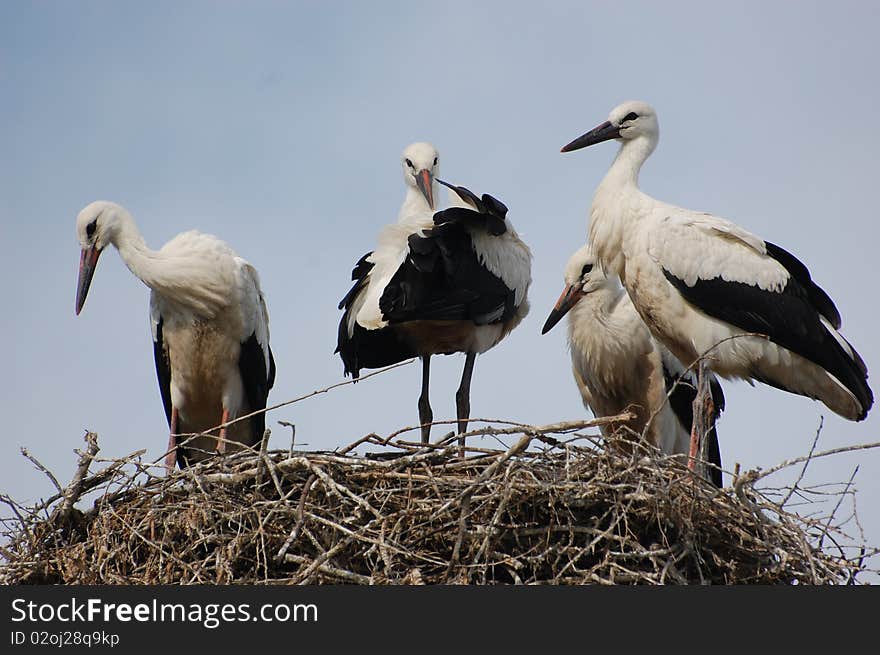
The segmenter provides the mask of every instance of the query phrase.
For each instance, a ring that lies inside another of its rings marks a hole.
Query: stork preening
[[[693,419],[693,403],[697,393],[697,379],[666,348],[652,337],[617,277],[610,277],[597,265],[590,245],[586,244],[573,254],[565,268],[565,288],[543,327],[543,335],[568,314],[568,336],[574,379],[584,404],[596,417],[614,416],[628,410],[633,418],[622,423],[601,425],[602,436],[609,438],[622,428],[628,431],[630,438],[643,439],[666,455],[688,455]],[[707,441],[707,456],[710,480],[718,487],[722,485],[721,462],[714,420]],[[724,400],[720,385],[713,375],[710,380],[713,403],[718,411],[723,410]]]
[[[211,429],[266,407],[267,395],[274,383],[275,365],[269,343],[268,313],[256,270],[218,238],[192,230],[178,235],[156,252],[148,248],[129,212],[113,202],[92,202],[79,213],[76,223],[77,235],[82,248],[76,296],[76,314],[82,310],[99,257],[107,245],[114,245],[130,271],[150,288],[150,313],[156,370],[170,435],[165,463],[170,473],[177,462],[181,468],[209,457],[214,452],[225,452],[258,445],[264,433],[265,419],[263,412],[210,433]],[[177,435],[198,433],[180,444]]]
[[[422,442],[429,440],[433,415],[428,395],[431,355],[461,352],[466,355],[460,387],[456,394],[457,424],[459,434],[466,431],[470,410],[470,387],[476,356],[489,350],[519,324],[528,311],[527,291],[530,283],[531,253],[506,218],[507,208],[491,195],[478,197],[466,189],[437,180],[439,158],[435,147],[424,142],[407,146],[401,157],[407,192],[397,223],[385,227],[380,233],[377,248],[360,259],[352,272],[353,286],[338,305],[344,312],[339,326],[337,351],[343,360],[345,373],[357,378],[361,368],[377,368],[417,356],[422,359],[422,387],[418,403]],[[437,182],[449,187],[456,206],[434,213]]]
[[[595,192],[590,213],[590,240],[598,261],[607,274],[620,277],[634,305],[653,335],[681,361],[689,364],[702,356],[708,367],[722,377],[754,380],[823,402],[830,409],[848,420],[863,420],[874,402],[864,361],[839,332],[841,317],[829,296],[814,283],[806,267],[790,253],[723,218],[663,203],[639,191],[638,172],[657,144],[660,130],[654,108],[643,102],[626,102],[612,110],[609,119],[562,148],[564,153],[615,138],[621,144],[613,164]]]

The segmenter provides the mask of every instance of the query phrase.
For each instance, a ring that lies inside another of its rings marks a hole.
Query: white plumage
[[[428,441],[433,415],[427,395],[431,355],[437,354],[467,353],[461,384],[456,396],[459,432],[465,431],[469,414],[470,381],[476,355],[491,349],[522,320],[528,310],[527,290],[530,283],[531,254],[506,218],[507,207],[488,194],[479,198],[462,187],[450,187],[451,206],[442,212],[433,212],[440,156],[431,144],[420,142],[408,146],[400,156],[407,192],[396,223],[381,229],[376,250],[366,254],[351,272],[354,285],[338,306],[345,311],[340,322],[337,348],[347,373],[357,377],[361,368],[376,368],[417,356],[423,360],[422,389],[419,404],[423,440]]]
[[[213,434],[193,437],[178,446],[176,435],[205,432],[225,422],[266,407],[267,393],[274,383],[275,367],[269,343],[268,313],[256,270],[218,238],[192,230],[178,235],[156,252],[148,248],[128,211],[113,202],[97,201],[82,209],[75,224],[82,251],[76,299],[77,315],[84,304],[99,256],[107,245],[114,245],[130,271],[150,288],[150,316],[157,375],[170,431],[168,466],[172,469],[176,460],[181,466],[204,459],[217,449],[221,452],[259,443],[266,423],[263,414],[236,423]]]
[[[399,211],[397,222],[383,227],[378,236],[376,248],[366,256],[365,261],[372,265],[363,290],[356,299],[354,308],[349,313],[349,331],[353,330],[355,322],[367,329],[377,329],[387,326],[387,321],[383,318],[379,303],[380,298],[389,281],[405,260],[408,250],[408,239],[411,235],[433,226],[433,217],[437,187],[436,180],[439,174],[439,154],[434,146],[425,142],[418,142],[408,145],[400,157],[406,191],[405,199]]]
[[[827,294],[813,282],[805,266],[788,252],[719,217],[670,205],[651,198],[638,189],[638,173],[659,140],[659,125],[653,108],[642,102],[627,102],[613,109],[608,120],[563,148],[565,152],[615,138],[622,143],[612,166],[596,190],[591,209],[590,238],[599,262],[609,275],[619,275],[637,310],[653,334],[683,362],[692,362],[707,352],[710,367],[721,376],[755,380],[824,402],[833,411],[850,420],[863,420],[874,401],[863,360],[839,333],[840,316]]]
[[[687,455],[689,451],[693,400],[696,394],[696,377],[663,346],[652,337],[617,277],[608,277],[597,264],[591,248],[588,243],[573,254],[565,268],[565,288],[544,326],[542,333],[547,333],[563,316],[568,315],[568,334],[573,376],[585,406],[597,417],[613,416],[628,410],[634,417],[627,422],[602,425],[601,431],[608,438],[623,427],[630,432],[628,439],[641,438],[667,455]],[[720,458],[716,434],[713,428],[707,453],[711,464],[710,477],[717,485],[721,485]],[[710,381],[716,408],[720,410],[724,402],[720,387],[713,376]]]

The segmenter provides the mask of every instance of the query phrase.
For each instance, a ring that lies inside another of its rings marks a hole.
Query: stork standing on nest
[[[343,360],[345,373],[357,378],[361,368],[378,368],[418,355],[422,360],[422,387],[418,403],[422,442],[428,443],[433,415],[428,396],[431,355],[463,352],[466,356],[461,383],[456,395],[458,433],[466,432],[470,410],[470,386],[476,356],[489,350],[506,336],[528,313],[527,291],[531,280],[531,253],[506,218],[507,208],[489,194],[479,198],[463,187],[452,186],[438,180],[439,155],[429,143],[414,143],[404,150],[401,160],[407,193],[396,224],[386,226],[379,235],[377,248],[360,259],[352,272],[353,286],[338,305],[344,312],[339,326],[337,351]],[[437,181],[451,188],[454,206],[434,214]]]
[[[665,347],[653,338],[616,277],[608,277],[597,264],[590,245],[586,244],[573,254],[565,268],[565,288],[543,327],[543,335],[568,314],[568,333],[573,375],[584,405],[597,417],[613,416],[629,410],[633,418],[623,423],[606,424],[600,428],[606,439],[623,427],[630,432],[630,438],[642,439],[667,455],[688,455],[693,418],[693,402],[697,393],[697,379]],[[719,488],[722,484],[721,461],[714,419],[707,443],[709,478]],[[725,400],[720,385],[713,375],[710,381],[713,402],[720,412]]]
[[[169,473],[177,462],[182,467],[209,457],[213,451],[224,452],[258,444],[266,426],[264,413],[220,428],[218,435],[202,434],[178,445],[178,434],[205,433],[217,426],[266,407],[267,395],[274,383],[275,365],[269,343],[268,313],[256,270],[218,238],[192,230],[178,235],[156,252],[147,247],[130,213],[115,203],[97,200],[83,209],[77,217],[76,230],[82,248],[76,296],[76,314],[83,307],[100,254],[107,245],[113,245],[131,272],[150,288],[150,313],[156,370],[170,434],[166,463]]]
[[[754,235],[728,220],[706,213],[680,208],[657,200],[639,191],[638,172],[659,141],[657,113],[647,103],[634,101],[622,104],[611,111],[609,119],[562,148],[565,153],[615,138],[621,144],[613,164],[595,192],[591,208],[590,239],[599,264],[610,275],[618,275],[650,331],[682,362],[693,362],[702,357],[706,365],[722,377],[759,381],[790,392],[822,401],[832,411],[849,420],[863,421],[873,403],[873,394],[867,383],[867,370],[862,358],[840,333],[841,317],[829,296],[814,283],[805,265],[785,250]],[[697,438],[695,434],[690,449],[695,452]]]

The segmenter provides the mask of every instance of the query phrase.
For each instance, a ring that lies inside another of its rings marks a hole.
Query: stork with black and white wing
[[[784,390],[819,400],[838,415],[853,421],[864,420],[873,403],[873,394],[867,383],[867,369],[861,357],[840,333],[841,317],[829,296],[813,281],[805,265],[783,248],[765,241],[725,219],[659,202],[638,189],[638,172],[659,141],[657,114],[648,103],[628,101],[612,110],[608,120],[562,148],[564,153],[615,138],[621,145],[614,162],[595,192],[591,209],[590,238],[599,263],[609,275],[619,275],[636,308],[651,331],[682,362],[692,362],[705,355],[710,368],[721,376],[760,381]]]
[[[352,273],[354,284],[338,306],[345,310],[339,326],[337,351],[343,360],[345,373],[357,378],[361,368],[376,368],[417,356],[422,358],[422,386],[418,404],[423,443],[429,439],[433,415],[428,396],[431,355],[465,352],[465,363],[456,401],[459,434],[465,432],[470,414],[470,385],[476,356],[495,346],[521,321],[528,311],[527,289],[530,283],[531,254],[506,217],[507,207],[488,194],[479,197],[464,188],[438,181],[438,152],[428,143],[415,143],[405,149],[401,160],[408,192],[397,223],[383,228],[377,248],[360,259]],[[434,213],[435,181],[450,187],[456,206]]]
[[[600,428],[606,439],[618,433],[631,440],[641,439],[668,455],[688,455],[693,418],[693,404],[697,391],[696,376],[685,368],[665,347],[653,338],[617,278],[607,276],[597,264],[592,249],[587,243],[573,254],[565,268],[565,288],[543,327],[542,335],[553,328],[564,316],[568,315],[568,337],[574,379],[584,404],[596,417],[614,416],[628,411],[633,417],[625,422],[605,424]],[[722,482],[720,451],[713,417],[707,443],[708,477],[719,488]],[[713,375],[709,382],[716,411],[723,409],[724,399],[720,385]]]
[[[77,235],[82,248],[76,298],[76,314],[81,313],[100,254],[109,245],[114,245],[130,271],[150,288],[150,313],[155,363],[161,395],[170,432],[166,463],[169,472],[177,462],[181,468],[214,454],[259,444],[265,429],[265,414],[261,412],[246,420],[224,425],[240,417],[264,409],[275,378],[275,365],[269,342],[268,312],[256,270],[218,238],[192,230],[178,235],[156,252],[148,248],[129,212],[113,202],[99,201],[86,206],[76,218]],[[194,435],[179,443],[178,435]]]

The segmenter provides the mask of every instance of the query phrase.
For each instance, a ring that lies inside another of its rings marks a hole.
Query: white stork
[[[76,296],[76,314],[82,310],[100,254],[108,244],[114,245],[130,271],[151,289],[150,312],[157,376],[170,433],[166,466],[170,472],[177,461],[181,468],[209,457],[213,451],[223,452],[259,444],[265,429],[264,413],[220,429],[219,434],[209,435],[207,430],[266,407],[267,395],[274,383],[275,365],[269,343],[268,313],[256,270],[219,239],[193,230],[179,234],[155,252],[146,245],[130,213],[113,202],[99,201],[87,205],[78,215],[75,229],[82,248]],[[206,433],[178,444],[177,434]]]
[[[422,388],[418,403],[422,441],[428,443],[433,417],[428,396],[431,355],[465,352],[466,358],[456,402],[459,434],[466,431],[470,410],[470,386],[476,355],[487,351],[504,338],[528,313],[527,289],[530,283],[531,253],[506,218],[507,208],[489,194],[479,198],[466,189],[437,180],[439,158],[436,149],[428,143],[413,143],[402,152],[402,166],[407,193],[396,224],[386,226],[379,235],[377,248],[360,259],[352,272],[353,286],[338,305],[344,312],[339,325],[337,350],[344,364],[344,372],[358,378],[360,368],[376,368],[417,356],[422,358]],[[457,205],[434,214],[435,182],[448,186]]]
[[[608,277],[596,263],[591,246],[586,244],[573,254],[565,268],[565,288],[543,327],[542,334],[546,333],[568,314],[568,333],[573,375],[585,407],[598,417],[613,416],[629,410],[635,418],[621,424],[609,424],[601,427],[602,434],[607,438],[623,427],[668,455],[688,455],[697,382],[695,375],[689,371],[662,345],[653,338],[616,277]],[[722,483],[720,452],[714,423],[707,444],[710,480],[719,488]],[[713,375],[709,381],[714,405],[720,411],[724,405],[722,389]]]
[[[823,402],[830,409],[848,420],[863,421],[874,401],[864,361],[838,331],[842,320],[830,297],[814,283],[806,267],[790,253],[722,218],[660,202],[638,190],[638,171],[658,143],[659,129],[655,109],[643,102],[627,102],[613,109],[608,120],[562,148],[563,153],[615,138],[621,145],[613,164],[595,192],[591,208],[590,239],[599,263],[609,275],[619,275],[640,315],[654,335],[682,362],[690,363],[705,355],[709,368],[722,377],[754,380]]]

